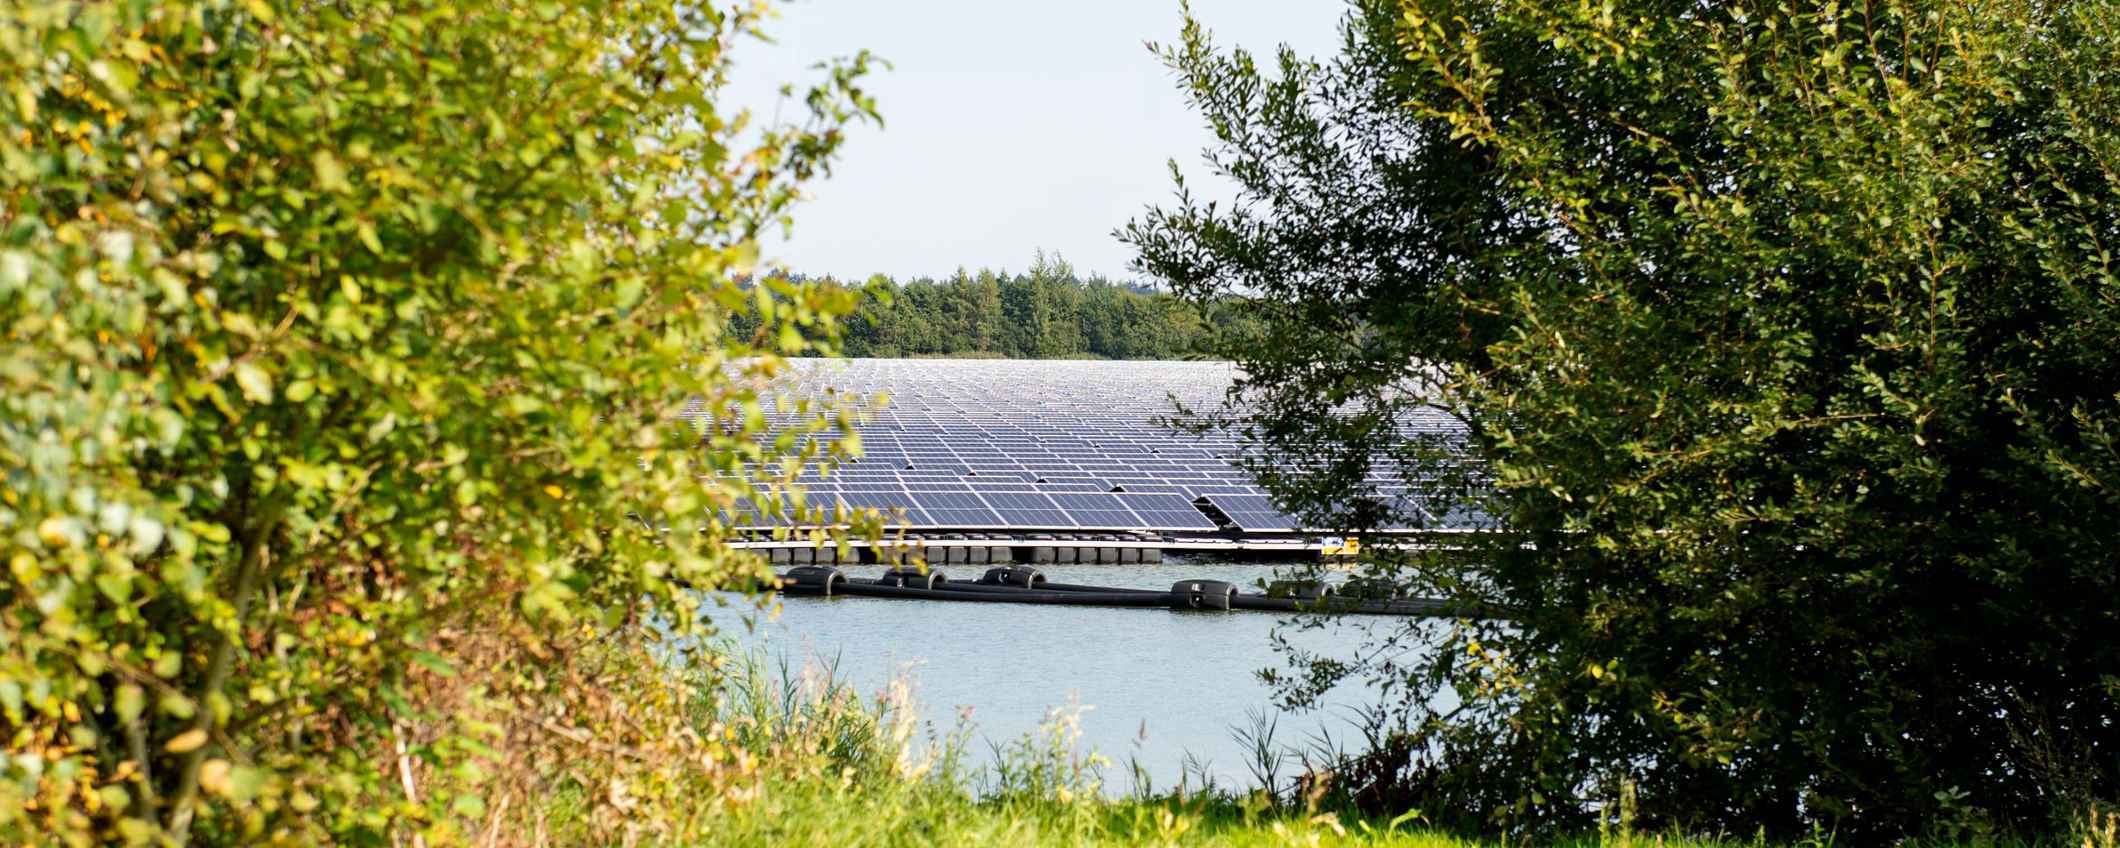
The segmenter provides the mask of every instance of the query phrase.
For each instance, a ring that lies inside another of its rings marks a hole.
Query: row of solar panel
[[[948,362],[883,360],[805,361],[798,364],[781,390],[795,397],[838,391],[864,398],[887,392],[892,399],[860,426],[864,450],[860,459],[799,479],[810,503],[895,511],[894,522],[913,527],[1031,530],[1099,529],[1292,531],[1299,522],[1275,508],[1242,465],[1264,459],[1259,450],[1226,431],[1182,432],[1162,424],[1176,400],[1190,408],[1211,408],[1222,401],[1237,372],[1225,363]],[[1367,480],[1425,520],[1404,477],[1382,469]],[[1445,416],[1418,412],[1401,423],[1408,435],[1455,432],[1458,428]],[[769,422],[797,427],[802,413],[768,414]],[[828,432],[799,436],[820,446],[836,437]]]
[[[875,483],[804,484],[803,489],[821,493],[850,492],[1045,492],[1140,493],[1182,494],[1191,497],[1209,495],[1264,494],[1263,490],[1251,485],[1199,485],[1190,483],[1144,479],[1129,485],[1112,485],[1105,481],[1058,481],[1039,483],[1026,483],[1018,481],[997,481],[921,482],[898,485]]]
[[[1173,411],[1155,404],[1144,410],[1118,405],[1120,399],[1027,409],[1013,407],[998,411],[984,408],[984,404],[968,401],[954,406],[932,405],[916,407],[907,406],[898,394],[890,408],[891,420],[883,426],[911,428],[933,422],[979,427],[996,432],[1043,432],[1057,429],[1050,417],[1058,414],[1072,418],[1096,418],[1115,419],[1125,427],[1152,428],[1156,426],[1154,419]],[[1399,431],[1410,433],[1440,433],[1461,431],[1461,427],[1445,416],[1430,415],[1413,417],[1400,422]],[[768,420],[785,420],[799,417],[792,414],[783,416],[768,413]],[[1188,434],[1200,438],[1213,438],[1218,434],[1209,432],[1202,434]]]
[[[888,526],[981,530],[1091,530],[1214,531],[1222,528],[1189,497],[1174,493],[939,491],[860,491],[814,492],[808,492],[808,502],[820,506],[828,502],[854,510],[874,510],[883,514]],[[1233,507],[1247,520],[1238,529],[1261,532],[1297,530],[1293,519],[1253,502],[1265,502],[1264,497],[1239,495]],[[759,528],[789,523],[786,509],[778,515],[763,515],[748,509],[732,519],[735,526]]]
[[[970,530],[1072,530],[1185,532],[1198,531],[1287,532],[1315,530],[1275,507],[1269,497],[1257,494],[1217,494],[1194,497],[1173,493],[1138,493],[870,491],[808,492],[807,503],[824,508],[828,519],[832,505],[850,510],[874,510],[883,516],[886,526]],[[1429,527],[1471,526],[1478,516],[1460,509],[1438,519],[1412,504],[1399,505]],[[759,528],[793,524],[792,510],[784,508],[775,515],[762,515],[749,509],[730,523],[740,527]],[[1376,529],[1412,529],[1412,525],[1394,521]]]
[[[845,484],[913,484],[943,482],[987,483],[1094,484],[1107,491],[1120,486],[1131,488],[1151,484],[1167,484],[1184,487],[1213,486],[1250,486],[1250,478],[1237,469],[1227,469],[1220,472],[1114,468],[1103,467],[1060,470],[1039,469],[1029,470],[953,466],[909,470],[899,473],[849,470],[842,468],[829,472],[805,473],[797,481],[808,485],[835,482]],[[1381,488],[1405,488],[1415,482],[1390,473],[1374,473],[1364,480],[1370,486]]]

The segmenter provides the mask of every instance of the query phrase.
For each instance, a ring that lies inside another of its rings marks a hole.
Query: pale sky
[[[779,82],[814,78],[810,64],[865,47],[892,64],[868,79],[885,124],[855,129],[831,178],[812,186],[810,199],[796,209],[792,237],[768,239],[765,259],[801,272],[860,279],[877,272],[900,278],[946,275],[958,267],[1024,270],[1037,249],[1061,253],[1079,271],[1130,280],[1130,249],[1113,238],[1112,231],[1173,194],[1166,162],[1175,157],[1197,194],[1226,197],[1227,187],[1209,180],[1199,154],[1212,137],[1188,107],[1171,74],[1143,43],[1175,41],[1182,21],[1178,0],[1081,0],[1037,3],[1012,0],[804,0],[781,7],[781,19],[769,26],[778,44],[745,43],[737,52],[733,96],[770,120]],[[1320,58],[1336,51],[1340,0],[1193,0],[1193,11],[1222,45],[1241,45],[1269,61],[1278,43]],[[800,116],[799,102],[779,107],[787,117]]]

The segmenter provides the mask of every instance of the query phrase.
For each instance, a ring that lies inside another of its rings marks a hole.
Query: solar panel
[[[1210,496],[1206,499],[1217,508],[1224,512],[1239,529],[1256,532],[1284,532],[1299,529],[1294,518],[1282,512],[1272,504],[1271,499],[1262,495],[1228,495],[1224,496]]]
[[[770,528],[791,524],[786,517],[788,503],[785,497],[769,496],[764,510],[749,500],[738,501],[727,510],[717,510],[714,515],[728,526],[742,528]]]
[[[1217,530],[1217,525],[1188,498],[1174,494],[1130,494],[1118,495],[1119,501],[1142,519],[1148,528],[1160,530]]]
[[[1079,526],[1087,528],[1112,529],[1146,528],[1142,520],[1126,507],[1117,495],[1106,493],[1057,493],[1049,496]]]
[[[932,519],[912,504],[910,495],[902,492],[853,492],[843,493],[838,496],[839,502],[853,509],[872,509],[882,513],[886,526],[924,526],[932,524]]]
[[[1161,422],[1174,411],[1172,399],[1188,407],[1213,410],[1222,404],[1237,372],[1227,363],[890,360],[799,360],[770,392],[767,430],[818,450],[830,448],[837,434],[805,432],[802,412],[776,401],[840,391],[853,398],[888,392],[892,400],[860,423],[866,455],[801,479],[813,505],[837,503],[872,509],[902,508],[906,527],[1004,529],[1010,528],[1197,531],[1214,530],[1214,521],[1191,501],[1203,497],[1247,532],[1289,532],[1306,529],[1272,504],[1241,464],[1263,464],[1302,474],[1300,460],[1265,457],[1258,447],[1226,431],[1181,432]],[[1428,470],[1382,463],[1373,469],[1366,484],[1426,527],[1464,525],[1487,519],[1468,510],[1429,509],[1421,487],[1435,478]],[[1462,428],[1446,415],[1422,409],[1400,422],[1404,432],[1461,440]],[[736,508],[723,519],[766,527],[786,519]],[[694,402],[684,413],[711,424],[717,414]]]
[[[996,513],[982,502],[978,496],[967,492],[960,493],[940,492],[917,492],[910,495],[915,506],[928,515],[934,527],[1001,527],[1006,525]]]
[[[1075,527],[1076,523],[1048,496],[1033,492],[982,492],[981,496],[1010,526],[1027,527],[1056,528]]]
[[[1090,493],[1099,493],[1108,492],[1109,487],[1101,483],[1046,483],[1038,485],[1039,490],[1051,493],[1069,492]]]

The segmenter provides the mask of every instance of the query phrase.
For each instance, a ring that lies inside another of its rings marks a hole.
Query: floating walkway
[[[1263,537],[1191,536],[1145,532],[1094,534],[1019,534],[970,532],[903,536],[871,542],[848,538],[845,547],[802,538],[779,540],[737,540],[729,546],[761,553],[773,566],[836,565],[900,565],[925,562],[931,565],[1078,564],[1129,564],[1162,562],[1166,553],[1197,554],[1264,560],[1297,561],[1344,556],[1345,543],[1318,537]],[[1423,537],[1371,542],[1369,546],[1403,549],[1452,547],[1454,534],[1438,533]]]
[[[900,566],[875,579],[852,578],[833,566],[814,565],[792,568],[778,576],[778,591],[794,596],[849,596],[960,602],[1156,608],[1183,610],[1306,612],[1435,617],[1458,617],[1449,604],[1441,600],[1394,597],[1397,588],[1385,581],[1359,579],[1339,587],[1312,581],[1277,581],[1263,594],[1242,593],[1234,583],[1210,580],[1181,580],[1168,590],[1135,589],[1049,582],[1038,569],[1020,564],[988,569],[976,582],[951,581],[940,572]]]

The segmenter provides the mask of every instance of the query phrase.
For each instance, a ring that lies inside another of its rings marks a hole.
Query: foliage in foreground
[[[1526,3],[1473,0],[1363,0],[1352,5],[1342,55],[1319,65],[1285,54],[1275,75],[1241,52],[1219,53],[1195,24],[1166,56],[1218,137],[1213,164],[1242,188],[1233,207],[1180,201],[1128,229],[1146,270],[1204,301],[1255,293],[1264,338],[1224,351],[1244,365],[1243,407],[1215,422],[1244,429],[1276,455],[1316,458],[1312,474],[1267,476],[1291,507],[1336,527],[1372,527],[1391,504],[1365,497],[1361,475],[1374,448],[1432,468],[1409,482],[1460,495],[1511,534],[1474,560],[1378,560],[1420,592],[1506,608],[1513,620],[1397,634],[1432,650],[1374,650],[1316,659],[1290,693],[1365,673],[1404,685],[1411,731],[1365,761],[1375,794],[1484,826],[1578,826],[1612,787],[1632,787],[1653,821],[1798,837],[1816,825],[1874,838],[1953,826],[2038,832],[2120,789],[2120,320],[2120,4],[1906,0],[1859,3]],[[1393,444],[1402,413],[1434,406],[1467,421],[1472,444]],[[1434,456],[1463,446],[1482,459],[1458,474]]]
[[[566,659],[652,605],[677,632],[695,625],[687,585],[718,585],[759,573],[760,564],[725,547],[713,510],[765,499],[800,466],[796,435],[847,423],[842,409],[795,408],[780,440],[762,439],[776,357],[828,343],[852,296],[808,286],[741,287],[758,228],[781,221],[800,184],[828,164],[845,122],[869,114],[858,60],[834,67],[806,100],[805,124],[752,131],[715,107],[733,45],[754,31],[760,12],[682,2],[425,5],[270,2],[77,3],[29,0],[0,11],[0,474],[0,745],[0,843],[370,841],[403,824],[504,803],[519,817],[533,795],[475,791],[437,797],[417,792],[422,769],[475,777],[546,735],[590,751],[617,744],[651,703],[603,700]],[[657,539],[624,526],[628,512],[668,518],[686,530]],[[756,315],[756,338],[723,334],[726,315]],[[558,746],[531,746],[556,769]]]
[[[791,846],[921,846],[934,845],[1479,846],[1491,842],[1435,829],[1415,810],[1387,818],[1360,813],[1326,773],[1310,772],[1276,791],[1230,792],[1219,788],[1140,791],[1116,797],[1104,783],[1110,763],[1080,748],[1075,714],[1059,710],[1037,731],[995,749],[992,761],[972,766],[966,756],[967,727],[945,733],[918,724],[910,686],[901,678],[867,701],[828,669],[768,667],[755,655],[732,658],[709,650],[675,666],[652,660],[627,643],[580,645],[573,662],[556,667],[580,684],[615,688],[646,709],[602,730],[609,744],[532,745],[491,761],[495,770],[474,785],[501,801],[484,809],[440,811],[422,819],[429,844],[566,844],[608,843]],[[1624,797],[1593,828],[1544,838],[1533,844],[1590,848],[1763,848],[1773,845],[1755,832],[1716,837],[1640,830]],[[2117,848],[2120,819],[2106,816],[2048,840],[1983,842],[1965,834],[1912,844]],[[459,777],[414,765],[407,786],[445,794],[465,788]],[[1837,840],[1822,832],[1798,844],[1826,848]]]
[[[1103,783],[1109,762],[1080,748],[1076,714],[1057,710],[1041,729],[995,749],[993,761],[971,766],[966,755],[967,727],[943,733],[917,724],[910,686],[901,678],[867,701],[828,669],[769,667],[756,655],[733,658],[707,651],[702,664],[671,666],[594,649],[579,655],[612,672],[600,679],[656,703],[650,734],[622,736],[631,749],[584,749],[564,775],[546,769],[544,801],[525,810],[439,820],[422,835],[440,844],[475,836],[503,844],[573,844],[620,839],[643,843],[781,846],[893,846],[972,845],[1472,846],[1480,843],[1423,828],[1417,813],[1386,820],[1363,817],[1332,792],[1231,794],[1222,790],[1147,792],[1115,798]],[[1637,834],[1615,819],[1601,832],[1583,833],[1555,845],[1757,846],[1757,841],[1701,839]],[[595,802],[604,794],[625,796],[628,807]],[[642,764],[680,762],[677,768],[644,768]],[[2079,848],[2113,848],[2111,839]]]

